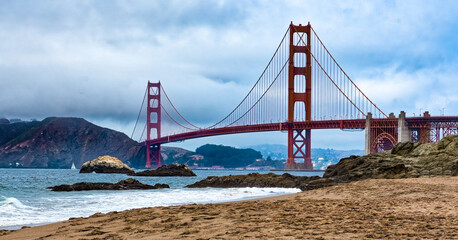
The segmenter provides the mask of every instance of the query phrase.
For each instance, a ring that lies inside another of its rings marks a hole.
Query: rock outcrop
[[[450,175],[454,176],[458,175],[458,135],[450,135],[435,143],[426,143],[426,144],[407,142],[403,142],[398,144],[390,151],[362,156],[353,156],[343,159],[337,164],[329,166],[323,176],[325,178],[332,178],[341,181],[349,181],[360,180],[370,178],[404,178],[424,176],[431,176]]]
[[[214,187],[217,188],[244,187],[269,187],[292,188],[299,188],[301,184],[307,181],[316,180],[321,177],[316,176],[314,177],[296,176],[286,173],[281,175],[277,175],[273,173],[263,174],[255,173],[251,173],[246,175],[233,175],[217,177],[213,176],[207,177],[207,178],[193,184],[187,186],[185,187],[192,188]]]
[[[83,164],[80,170],[80,173],[93,173],[91,172],[100,173],[123,173],[127,174],[135,172],[131,169],[131,168],[118,159],[117,158],[106,155],[105,156],[101,156],[93,160],[87,162]]]
[[[53,191],[76,191],[99,190],[122,190],[145,189],[156,189],[169,188],[169,185],[165,184],[155,184],[154,186],[141,183],[137,180],[132,178],[128,178],[127,180],[122,180],[115,184],[111,183],[96,183],[84,182],[76,183],[72,185],[60,185],[47,188]]]
[[[187,165],[183,164],[172,163],[174,164],[164,165],[160,167],[155,170],[146,170],[141,172],[135,173],[131,173],[128,175],[135,176],[196,176],[196,175]]]

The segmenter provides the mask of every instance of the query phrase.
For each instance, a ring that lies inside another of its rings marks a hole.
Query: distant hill
[[[123,133],[95,125],[81,118],[50,117],[42,121],[22,122],[0,124],[0,167],[20,167],[43,168],[70,168],[73,162],[78,169],[85,162],[103,155],[110,155],[118,158],[132,167],[137,168],[144,168],[146,160],[146,148]],[[162,147],[162,159],[167,163],[178,161],[186,162],[190,155],[190,159],[196,157],[194,153],[184,149],[169,147]]]
[[[161,148],[162,160],[164,164],[178,163],[183,164],[188,164],[186,165],[193,166],[195,162],[198,166],[200,162],[201,163],[204,158],[203,156],[196,153],[182,148],[174,147],[168,147],[162,146]]]
[[[66,118],[52,117],[47,118],[42,121],[26,122],[20,122],[0,125],[0,167],[8,167],[12,165],[25,167],[48,168],[70,168],[73,162],[78,168],[86,161],[91,160],[102,155],[110,155],[118,158],[126,162],[131,161],[135,162],[135,158],[141,150],[142,146],[128,137],[123,133],[97,126],[81,118]]]
[[[203,161],[203,165],[208,166],[222,166],[226,168],[231,168],[244,167],[256,162],[257,159],[261,159],[262,157],[261,153],[250,148],[244,149],[238,149],[233,147],[220,145],[206,144],[196,149],[196,153],[204,157]]]
[[[270,157],[273,160],[286,160],[287,158],[287,147],[286,145],[276,144],[260,144],[262,145],[257,145],[247,146],[247,148],[251,148],[260,152],[264,158]]]
[[[312,148],[311,151],[312,162],[315,169],[324,169],[331,164],[335,164],[342,158],[348,157],[352,155],[364,155],[364,150],[336,150],[332,149]],[[264,158],[270,157],[273,160],[287,160],[287,146],[279,144],[263,144],[261,145],[248,146],[248,147],[261,152]]]

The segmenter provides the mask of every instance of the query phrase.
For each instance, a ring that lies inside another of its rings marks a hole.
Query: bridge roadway
[[[221,135],[255,132],[280,131],[287,131],[288,127],[290,123],[285,122],[281,123],[277,123],[261,124],[236,126],[219,128],[203,129],[156,138],[144,143],[144,144],[149,143],[150,145],[154,145],[180,141],[196,138]],[[366,119],[354,119],[352,120],[330,120],[322,121],[296,122],[292,123],[294,129],[366,129]],[[458,116],[449,117],[445,116],[438,117],[413,117],[405,119],[409,128],[418,128],[427,126],[434,127],[456,127],[458,122]],[[377,119],[371,119],[371,127],[397,127],[398,122],[398,118],[389,118]],[[436,126],[430,126],[433,122]]]

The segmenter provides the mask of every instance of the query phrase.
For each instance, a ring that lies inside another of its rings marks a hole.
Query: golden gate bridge
[[[154,83],[148,82],[141,108],[134,129],[134,133],[146,100],[146,123],[141,136],[146,132],[146,140],[142,142],[146,147],[146,167],[161,166],[161,144],[202,137],[240,133],[274,131],[287,131],[288,145],[288,156],[285,169],[313,169],[311,158],[311,129],[365,129],[365,153],[374,153],[390,149],[396,144],[403,141],[426,142],[435,142],[448,135],[458,134],[458,116],[431,117],[427,111],[420,117],[406,118],[404,111],[397,117],[393,114],[388,115],[364,94],[345,72],[327,49],[310,24],[304,26],[291,23],[266,67],[249,92],[233,110],[218,122],[206,127],[198,127],[187,120],[174,105],[160,82]]]

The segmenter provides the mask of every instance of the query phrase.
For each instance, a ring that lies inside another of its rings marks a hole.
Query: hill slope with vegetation
[[[125,162],[134,161],[142,147],[141,145],[131,139],[123,133],[106,128],[99,127],[81,118],[67,118],[54,117],[47,118],[42,121],[24,122],[0,125],[0,167],[21,166],[25,167],[46,168],[70,168],[73,162],[78,168],[85,162],[96,158],[102,155],[108,155],[116,157]]]
[[[232,147],[220,145],[206,144],[196,149],[196,153],[204,157],[203,164],[207,166],[212,166],[216,165],[218,166],[222,166],[226,168],[231,168],[244,167],[251,164],[256,162],[257,159],[261,159],[262,157],[261,153],[252,149],[239,149]]]

